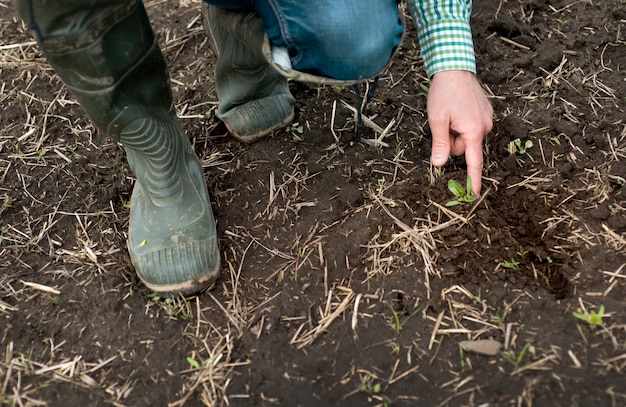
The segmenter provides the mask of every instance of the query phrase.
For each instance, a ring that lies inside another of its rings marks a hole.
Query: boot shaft
[[[166,294],[193,293],[207,288],[218,276],[220,264],[215,223],[201,165],[175,114],[165,61],[157,44],[141,1],[95,0],[17,0],[19,12],[34,33],[48,61],[98,128],[124,145],[130,166],[136,176],[131,202],[128,239],[130,257],[141,280],[151,289]]]
[[[18,12],[33,32],[48,61],[97,127],[119,142],[122,129],[138,117],[145,117],[156,111],[173,113],[173,102],[166,65],[162,54],[157,44],[144,7],[140,1],[119,1],[99,0],[93,1],[65,0],[58,1],[52,6],[50,1],[40,0],[17,0]]]

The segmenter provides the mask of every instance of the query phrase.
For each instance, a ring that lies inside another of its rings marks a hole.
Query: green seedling
[[[304,132],[304,127],[297,122],[295,123],[294,123],[290,126],[290,130],[299,134],[303,134]]]
[[[472,191],[472,182],[471,177],[468,176],[466,180],[466,189],[460,183],[455,180],[451,179],[448,182],[448,189],[458,198],[455,200],[453,200],[446,203],[445,206],[449,207],[459,205],[465,203],[469,203],[473,202],[477,199],[475,194]]]
[[[586,311],[582,312],[573,312],[573,316],[588,323],[591,327],[602,326],[603,324],[603,318],[605,311],[604,305],[601,305],[597,313],[595,311],[587,312]]]
[[[511,155],[516,155],[515,159],[517,163],[520,167],[523,165],[524,161],[518,156],[516,154],[520,155],[525,154],[534,163],[534,159],[528,154],[528,150],[533,147],[534,143],[530,140],[526,140],[523,144],[520,138],[517,138],[509,143],[508,150]]]
[[[369,378],[363,383],[362,383],[359,390],[362,392],[369,394],[377,394],[381,392],[382,388],[382,384],[380,383],[373,383],[373,379]]]
[[[423,92],[419,94],[419,96],[423,96],[427,98],[428,98],[429,88],[428,86],[422,83],[420,83],[419,86],[422,91]]]
[[[515,270],[519,270],[520,266],[520,263],[513,259],[510,260],[512,261],[504,261],[500,263],[504,268]]]
[[[557,19],[556,18],[557,24],[557,26],[556,33],[560,35],[565,36],[562,31],[562,29],[565,25],[569,23],[569,20]]]
[[[499,352],[501,356],[515,366],[515,368],[519,368],[521,365],[525,354],[531,346],[531,343],[528,339],[525,344],[516,357],[513,351],[506,352],[500,351]]]
[[[526,140],[523,145],[521,141],[521,140],[522,139],[518,138],[509,143],[509,154],[513,154],[517,153],[524,154],[531,148],[532,148],[534,144],[531,140]]]
[[[393,315],[395,324],[394,327],[396,331],[400,331],[406,323],[410,319],[418,313],[419,309],[417,306],[408,316],[407,316],[401,320],[399,315],[397,311],[389,304],[388,303],[389,308],[390,308]]]
[[[192,357],[188,357],[186,358],[187,362],[191,365],[191,367],[197,370],[199,370],[201,367],[201,363]]]
[[[505,319],[507,315],[507,310],[505,309],[502,314],[497,313],[491,318],[492,322],[496,323],[497,324],[503,324]]]

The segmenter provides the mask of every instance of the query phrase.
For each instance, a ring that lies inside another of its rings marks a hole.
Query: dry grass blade
[[[443,318],[445,314],[445,311],[442,311],[438,316],[435,322],[435,324],[433,328],[429,342],[428,349],[431,350],[436,338],[437,333],[442,322]]]
[[[389,133],[396,123],[395,119],[392,119],[384,129],[377,124],[370,118],[364,115],[362,116],[363,124],[378,133],[378,137],[371,139],[361,139],[364,143],[373,147],[389,147],[389,144],[383,141],[384,138],[388,137]],[[357,112],[356,108],[350,105],[346,102],[342,100],[342,104],[347,108],[352,111],[356,117]]]
[[[193,395],[198,394],[202,404],[210,407],[230,404],[227,395],[227,387],[231,376],[235,368],[249,364],[249,362],[232,362],[232,355],[234,344],[233,337],[229,332],[226,335],[220,336],[215,345],[211,346],[205,341],[203,342],[207,354],[205,358],[198,360],[194,358],[188,358],[188,360],[193,361],[192,369],[181,373],[187,375],[187,381],[183,390],[184,396],[177,401],[168,404],[168,407],[180,407],[186,404]]]
[[[392,214],[379,196],[370,190],[369,195],[394,222],[397,226],[401,228],[402,232],[393,236],[393,240],[387,244],[382,246],[383,250],[387,249],[400,239],[408,239],[411,243],[416,251],[420,256],[424,264],[426,283],[430,299],[430,286],[429,281],[430,275],[438,275],[440,274],[436,266],[436,243],[431,233],[442,230],[448,227],[464,221],[463,217],[457,214],[454,219],[444,223],[430,226],[426,226],[418,228],[413,228],[407,225]]]
[[[92,378],[93,374],[101,370],[115,360],[118,356],[113,356],[103,361],[92,363],[83,361],[83,355],[76,355],[70,358],[64,358],[57,362],[50,361],[46,364],[34,360],[23,354],[14,355],[13,341],[7,345],[4,357],[0,362],[0,372],[4,380],[0,392],[0,398],[5,402],[13,405],[28,406],[49,405],[46,401],[34,399],[31,395],[37,392],[38,388],[29,384],[22,384],[22,377],[37,377],[43,382],[48,383],[61,382],[68,383],[85,388],[97,388],[104,385]],[[51,346],[52,351],[58,351],[65,342]]]
[[[19,309],[18,307],[14,306],[12,306],[0,300],[0,312],[14,311],[18,311]]]
[[[554,355],[548,355],[534,362],[516,369],[511,373],[511,376],[514,376],[528,370],[549,370],[553,368],[550,365],[551,362],[556,362],[558,358]]]
[[[550,183],[552,180],[551,178],[543,177],[538,176],[541,171],[537,171],[529,176],[524,177],[524,180],[515,184],[507,186],[507,189],[515,188],[520,187],[524,187],[533,190],[537,190],[541,184]]]
[[[327,305],[324,313],[321,317],[316,326],[310,330],[300,334],[304,325],[300,327],[290,342],[292,344],[297,344],[297,348],[301,349],[312,344],[319,336],[323,334],[326,330],[340,315],[346,311],[354,298],[354,292],[350,289],[343,288],[339,287],[339,290],[343,292],[345,296],[341,302],[333,308],[331,303],[332,299],[335,294],[334,290],[329,290],[327,301]]]
[[[606,225],[603,224],[602,227],[606,233],[603,236],[607,243],[607,245],[617,251],[623,251],[626,247],[626,238],[620,234],[617,233]]]
[[[58,295],[62,293],[58,290],[53,288],[42,284],[31,282],[21,281],[21,283],[33,289],[53,294]]]

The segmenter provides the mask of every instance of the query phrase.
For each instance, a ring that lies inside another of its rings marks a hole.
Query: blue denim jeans
[[[271,45],[286,48],[290,56],[292,67],[297,70],[340,80],[354,80],[375,76],[386,66],[400,42],[403,30],[403,26],[396,0],[204,0],[209,4],[226,9],[235,9],[256,11],[264,22]]]

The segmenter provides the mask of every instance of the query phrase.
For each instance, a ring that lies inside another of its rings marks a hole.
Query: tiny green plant
[[[560,19],[556,19],[557,23],[557,26],[556,33],[560,35],[565,36],[562,31],[562,29],[565,25],[569,23],[569,20]]]
[[[465,203],[469,203],[473,202],[477,199],[475,194],[472,191],[472,181],[469,175],[466,180],[466,189],[460,183],[453,179],[448,180],[448,189],[455,195],[457,199],[448,202],[444,205],[448,207],[459,205]]]
[[[505,309],[502,314],[497,313],[491,318],[492,322],[497,323],[495,324],[500,324],[504,323],[504,321],[507,315],[507,309]]]
[[[429,88],[426,84],[420,83],[419,86],[422,91],[423,92],[419,94],[419,96],[423,96],[427,98],[427,96],[428,98]]]
[[[583,321],[587,322],[590,326],[594,327],[603,326],[603,318],[605,311],[604,305],[601,305],[597,313],[593,310],[590,312],[583,311],[577,312],[573,312],[573,316]]]
[[[369,379],[362,383],[359,390],[366,393],[371,394],[376,394],[380,393],[382,388],[382,384],[380,383],[373,383],[373,380]]]
[[[525,163],[519,155],[525,155],[533,162],[535,161],[528,152],[529,149],[533,147],[534,143],[530,140],[526,140],[523,144],[521,140],[522,139],[518,138],[509,143],[508,151],[511,155],[515,155],[516,162],[520,167]]]
[[[418,313],[419,309],[417,306],[408,316],[407,316],[401,320],[399,315],[397,311],[390,305],[388,304],[389,307],[394,317],[394,328],[398,331],[402,330],[403,326],[414,316]]]
[[[515,366],[515,368],[519,368],[521,366],[524,356],[530,347],[531,345],[531,341],[527,340],[525,344],[516,357],[515,353],[513,351],[507,352],[499,351],[500,355],[506,360]]]
[[[513,154],[517,153],[524,154],[531,148],[532,148],[534,144],[531,140],[527,140],[522,144],[521,138],[517,138],[509,143],[509,154]]]
[[[201,364],[197,360],[192,357],[187,357],[186,359],[189,364],[190,364],[192,368],[199,370],[201,368]]]
[[[304,132],[304,126],[300,125],[300,123],[299,122],[295,122],[297,123],[293,123],[290,127],[290,129],[293,133],[294,131],[297,132],[299,134],[303,134]]]
[[[514,259],[511,259],[511,261],[504,261],[500,263],[504,268],[515,270],[519,270],[521,264]]]

